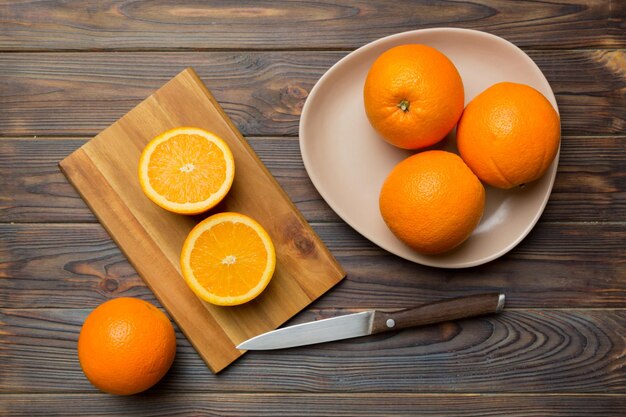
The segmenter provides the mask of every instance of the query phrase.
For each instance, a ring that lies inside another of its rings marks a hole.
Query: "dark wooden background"
[[[107,414],[130,415],[212,414],[219,415],[500,415],[626,415],[625,334],[626,314],[626,2],[621,0],[501,1],[279,1],[19,1],[1,0],[0,15],[0,415]],[[250,352],[218,376],[212,374],[180,332],[176,361],[165,379],[146,393],[130,397],[114,397],[95,390],[84,377],[77,360],[76,343],[82,320],[99,303],[123,295],[158,302],[57,168],[57,163],[188,65],[193,66],[271,171],[349,274],[346,280],[292,321],[298,322],[333,313],[335,309],[394,308],[495,289],[507,293],[507,310],[502,315],[449,323],[366,338],[272,352]],[[463,270],[434,269],[404,261],[376,247],[341,221],[319,196],[303,169],[298,142],[298,119],[307,94],[323,73],[347,53],[377,38],[408,30],[441,26],[480,29],[503,37],[521,47],[538,64],[554,88],[562,117],[563,136],[560,165],[553,193],[540,222],[523,242],[506,256],[482,266]]]

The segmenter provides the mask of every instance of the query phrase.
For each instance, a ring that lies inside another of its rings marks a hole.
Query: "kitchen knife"
[[[372,310],[315,321],[292,326],[265,333],[249,339],[238,345],[236,349],[247,350],[268,350],[307,345],[370,335],[383,332],[488,314],[501,312],[504,307],[505,295],[500,293],[489,293],[468,296],[445,300],[412,308],[389,312],[385,312],[378,310]]]

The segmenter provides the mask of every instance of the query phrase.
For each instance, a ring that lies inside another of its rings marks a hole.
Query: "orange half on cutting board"
[[[239,213],[227,212],[213,215],[202,221],[192,229],[184,243],[181,255],[181,269],[186,282],[198,297],[212,304],[227,306],[243,304],[257,297],[268,285],[273,275],[276,263],[275,249],[269,235],[261,225],[251,218]]]
[[[139,179],[142,190],[150,200],[166,210],[182,214],[198,214],[215,206],[224,198],[230,189],[234,178],[235,167],[232,152],[224,140],[212,133],[202,129],[193,127],[178,127],[162,133],[149,142],[142,152],[139,164]]]

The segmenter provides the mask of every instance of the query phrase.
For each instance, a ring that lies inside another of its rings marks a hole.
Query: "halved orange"
[[[181,255],[181,269],[187,283],[197,296],[212,304],[227,306],[243,304],[258,296],[268,285],[274,273],[276,262],[275,249],[270,237],[263,227],[253,219],[240,213],[228,212],[213,215],[202,221],[192,229],[184,243]]]
[[[230,189],[234,178],[235,167],[232,152],[224,140],[212,133],[196,127],[179,127],[164,132],[150,141],[143,151],[139,163],[139,180],[142,189],[149,199],[164,209],[181,214],[197,214],[212,208],[224,198]]]

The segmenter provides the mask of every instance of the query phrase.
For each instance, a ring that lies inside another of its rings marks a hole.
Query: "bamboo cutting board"
[[[219,372],[243,353],[235,348],[237,344],[260,333],[275,329],[341,280],[345,273],[254,152],[192,69],[188,68],[182,72],[116,122],[62,161],[60,167],[141,276],[176,322],[213,372]],[[179,257],[182,245],[189,231],[202,218],[184,216],[168,212],[155,205],[142,193],[137,176],[138,161],[143,147],[157,134],[176,126],[197,126],[216,133],[230,145],[235,160],[236,174],[232,188],[224,201],[207,215],[216,211],[235,211],[249,215],[261,223],[271,236],[276,248],[277,262],[275,274],[266,290],[254,300],[241,306],[231,307],[214,306],[200,300],[187,286],[180,272]]]

